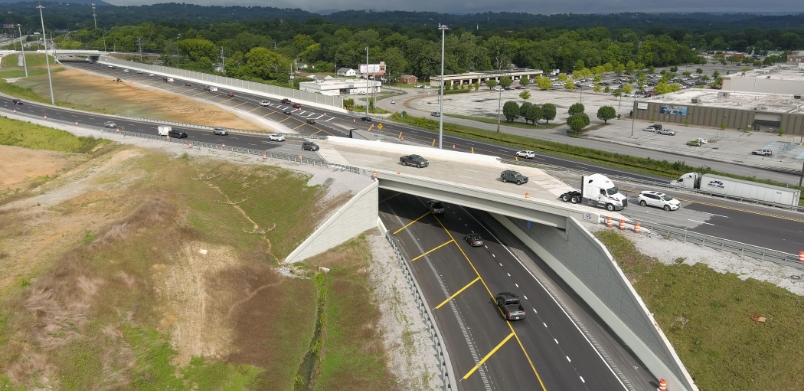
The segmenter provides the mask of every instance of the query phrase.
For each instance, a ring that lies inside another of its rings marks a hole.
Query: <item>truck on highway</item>
[[[496,302],[503,314],[506,320],[518,320],[525,319],[526,313],[523,307],[520,303],[519,299],[517,295],[509,292],[498,293],[496,297]]]
[[[609,178],[600,174],[587,175],[581,177],[581,190],[574,190],[563,194],[559,197],[563,202],[582,203],[605,208],[609,211],[622,210],[627,207],[627,199],[618,189]]]
[[[169,132],[173,129],[172,128],[171,126],[163,126],[161,125],[157,127],[158,129],[158,134],[161,136],[168,136]]]
[[[721,196],[728,198],[734,198],[754,201],[774,205],[798,206],[800,197],[800,190],[737,179],[710,174],[703,174],[692,172],[684,174],[677,180],[671,181],[671,186],[679,187],[694,190],[698,190],[703,193]]]
[[[218,88],[214,86],[206,86],[205,90],[211,92],[217,92],[218,90]]]

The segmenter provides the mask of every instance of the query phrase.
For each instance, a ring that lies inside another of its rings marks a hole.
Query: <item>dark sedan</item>
[[[481,247],[485,245],[485,242],[480,235],[476,233],[473,233],[465,235],[464,239],[470,246],[475,247]]]

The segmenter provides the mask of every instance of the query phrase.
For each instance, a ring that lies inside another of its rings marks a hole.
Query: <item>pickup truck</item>
[[[506,320],[518,320],[525,319],[526,313],[523,307],[520,303],[518,296],[509,292],[498,293],[496,298],[497,305],[503,313]]]
[[[400,163],[406,166],[415,166],[421,168],[429,166],[429,161],[419,155],[412,154],[414,155],[408,155],[400,157]]]
[[[752,151],[752,154],[755,155],[768,156],[772,156],[773,154],[772,150],[771,149],[763,148],[764,149],[760,149]]]

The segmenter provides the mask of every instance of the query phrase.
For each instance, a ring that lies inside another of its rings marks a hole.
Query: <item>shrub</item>
[[[584,105],[581,103],[576,103],[572,105],[571,105],[569,109],[568,110],[568,114],[571,116],[576,114],[583,113],[585,109]]]

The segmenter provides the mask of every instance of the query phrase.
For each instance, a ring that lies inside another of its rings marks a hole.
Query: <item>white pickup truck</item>
[[[764,149],[759,149],[752,151],[752,154],[755,155],[768,156],[772,156],[773,154],[772,150],[767,148],[762,148]]]

